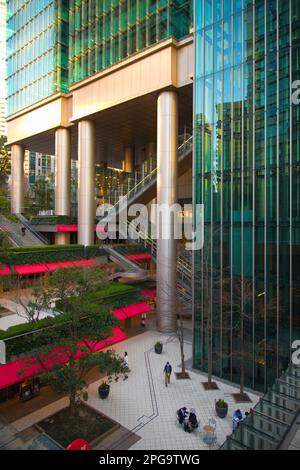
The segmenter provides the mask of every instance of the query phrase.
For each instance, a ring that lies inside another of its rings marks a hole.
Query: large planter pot
[[[218,417],[223,419],[224,418],[227,416],[228,410],[228,405],[226,404],[225,408],[224,406],[220,407],[216,402],[215,407],[216,413]]]
[[[98,393],[100,398],[102,399],[106,399],[108,397],[110,389],[110,386],[108,385],[105,387],[100,387],[99,385],[98,389]]]
[[[163,349],[163,347],[162,343],[158,343],[160,344],[155,344],[155,351],[157,354],[161,354]]]

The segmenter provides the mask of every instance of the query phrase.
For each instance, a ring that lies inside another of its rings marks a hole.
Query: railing
[[[187,300],[191,301],[192,277],[192,266],[190,262],[182,256],[179,255],[177,258],[177,278],[181,281],[181,285],[179,291],[179,295]],[[150,251],[153,257],[156,258],[157,254],[157,242],[153,239],[142,229],[133,221],[127,221],[129,237],[130,239],[130,229],[135,231],[134,232],[137,236],[137,241],[142,242]],[[184,291],[188,289],[188,293]]]
[[[16,215],[18,219],[27,230],[34,236],[39,239],[39,241],[45,245],[47,245],[49,244],[49,240],[39,232],[34,229],[29,223],[27,219],[21,214],[16,214]]]
[[[130,200],[139,193],[144,191],[151,186],[156,179],[157,175],[157,165],[150,172],[145,175],[144,171],[140,172],[136,172],[133,177],[128,179],[129,183],[127,184],[127,188],[122,187],[120,192],[116,190],[113,197],[114,201],[117,199],[110,211],[119,212],[120,209],[125,202]],[[179,162],[184,158],[192,151],[193,145],[193,136],[185,134],[178,139],[183,141],[178,148],[178,160]],[[156,162],[151,156],[151,165],[147,162],[147,168],[151,169]],[[112,202],[110,198],[108,198],[109,205]],[[131,188],[131,183],[133,185]]]
[[[23,241],[22,238],[15,233],[9,230],[7,226],[7,221],[4,217],[0,215],[0,231],[1,231],[6,234],[11,241],[17,246],[21,246],[23,245]]]

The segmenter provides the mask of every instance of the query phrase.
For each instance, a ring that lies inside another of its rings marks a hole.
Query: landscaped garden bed
[[[66,408],[47,418],[38,424],[38,428],[47,434],[62,446],[65,448],[73,441],[78,438],[83,438],[90,444],[95,445],[109,433],[117,429],[119,425],[107,417],[83,403],[77,406],[77,412],[75,415],[71,414],[70,407]]]
[[[82,245],[45,245],[47,246],[23,247],[11,248],[0,254],[0,264],[12,266],[13,265],[36,264],[63,261],[70,261],[95,257],[106,256],[105,250],[96,246],[89,246],[85,247]]]

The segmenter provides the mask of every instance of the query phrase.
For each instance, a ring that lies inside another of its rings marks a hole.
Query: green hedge
[[[71,261],[81,259],[85,259],[107,255],[104,249],[93,246],[86,247],[73,245],[67,245],[57,248],[56,245],[51,246],[39,247],[28,247],[28,249],[10,249],[5,252],[0,254],[0,264],[11,265],[35,264],[62,261]]]
[[[59,216],[36,216],[31,217],[30,222],[31,224],[36,225],[48,225],[67,224],[76,225],[77,223],[77,218],[75,217],[63,215],[59,215]]]
[[[83,249],[84,247],[83,245],[75,244],[67,244],[63,245],[46,245],[30,246],[14,247],[10,248],[9,252],[14,252],[18,253],[20,252],[24,253],[29,252],[52,251],[72,249]],[[95,248],[94,244],[92,247]]]
[[[123,295],[133,291],[134,291],[138,290],[134,286],[126,284],[111,282],[110,284],[103,289],[100,290],[93,293],[90,297],[90,298],[95,299],[101,299],[112,296],[117,295]]]

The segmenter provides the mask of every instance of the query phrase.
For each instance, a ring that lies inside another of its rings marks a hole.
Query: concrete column
[[[89,245],[94,244],[94,229],[96,212],[95,211],[95,130],[94,123],[89,120],[81,120],[78,125],[78,210],[78,243],[86,246]]]
[[[70,199],[71,195],[71,154],[70,131],[66,128],[58,128],[55,133],[55,154],[56,158],[55,175],[55,215],[70,215],[71,205]],[[70,243],[70,233],[56,233],[55,238],[56,244],[66,244]]]
[[[178,125],[178,109],[177,94],[172,91],[165,91],[160,94],[158,98],[157,109],[157,205],[166,204],[170,207],[177,202],[177,169]],[[177,260],[177,242],[174,238],[174,221],[170,212],[169,215],[165,215],[157,220],[158,235],[157,244],[157,327],[159,331],[167,333],[176,331],[177,325],[177,282],[176,278]],[[163,239],[162,235],[165,229],[169,230],[170,235],[167,239]]]
[[[126,147],[124,150],[123,169],[124,172],[129,172],[129,173],[133,172],[134,164],[134,157],[133,148],[131,147]]]
[[[17,144],[13,144],[11,147],[11,211],[14,215],[22,212],[24,208],[24,164],[25,150],[21,145]]]

